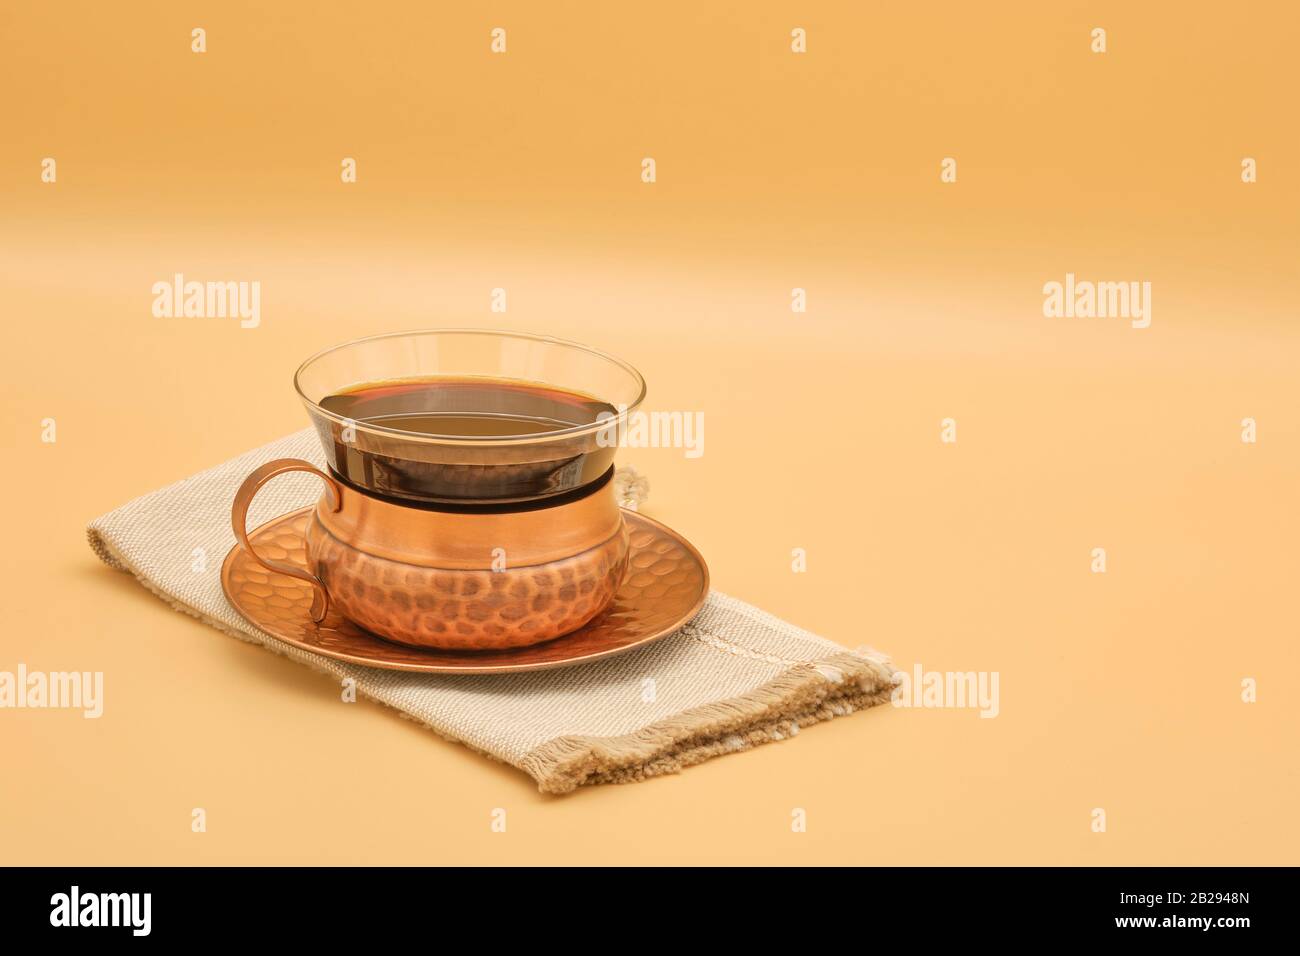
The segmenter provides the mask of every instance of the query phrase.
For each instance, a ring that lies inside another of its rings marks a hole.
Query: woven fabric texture
[[[803,727],[889,700],[895,668],[881,654],[853,651],[796,627],[743,602],[714,591],[697,618],[674,634],[625,654],[574,667],[515,674],[467,676],[428,675],[355,666],[302,651],[255,628],[230,607],[221,588],[219,567],[234,542],[229,511],[236,489],[252,468],[274,458],[295,457],[323,465],[315,433],[306,429],[135,500],[93,521],[87,529],[91,547],[109,566],[126,571],[177,610],[190,613],[227,634],[256,643],[340,679],[353,678],[358,692],[392,707],[440,734],[528,772],[543,792],[566,793],[586,784],[633,781],[679,770],[709,758],[793,736]],[[280,477],[261,490],[249,514],[249,528],[314,502],[320,494],[319,480],[305,473]]]

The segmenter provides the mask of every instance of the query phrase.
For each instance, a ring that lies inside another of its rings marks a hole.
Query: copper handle
[[[313,621],[320,624],[328,611],[329,597],[325,587],[318,577],[303,569],[281,562],[263,558],[254,551],[247,534],[247,512],[254,498],[263,485],[278,476],[295,471],[305,471],[316,475],[324,480],[332,511],[338,511],[341,504],[341,488],[334,478],[304,460],[287,458],[269,461],[251,472],[238,489],[232,507],[232,526],[237,542],[255,562],[268,570],[308,582],[314,589],[311,611]]]

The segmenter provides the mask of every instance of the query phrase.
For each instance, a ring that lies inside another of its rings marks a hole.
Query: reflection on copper
[[[609,605],[627,567],[628,535],[608,477],[587,495],[546,507],[525,510],[459,513],[395,503],[357,490],[299,459],[278,459],[256,469],[238,490],[231,514],[237,540],[263,568],[305,581],[313,587],[312,618],[319,623],[330,606],[360,627],[398,643],[451,650],[479,650],[517,648],[548,641],[582,627]],[[258,489],[274,477],[292,471],[306,471],[324,478],[325,489],[306,531],[306,566],[293,568],[258,554],[244,532],[247,510]]]
[[[622,512],[628,541],[626,570],[606,610],[578,629],[552,640],[514,649],[467,651],[411,647],[384,640],[358,626],[332,607],[318,624],[312,618],[313,584],[308,568],[308,529],[319,519],[320,507],[304,509],[271,521],[247,536],[251,546],[287,556],[279,563],[304,573],[294,575],[271,569],[238,544],[228,555],[222,569],[222,585],[233,606],[254,626],[298,648],[327,657],[372,667],[434,673],[482,674],[533,670],[572,665],[624,652],[674,632],[698,612],[708,593],[709,574],[701,555],[685,539],[656,521],[632,512]]]

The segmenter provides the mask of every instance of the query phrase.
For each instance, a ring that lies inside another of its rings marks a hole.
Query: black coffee
[[[612,405],[573,391],[510,380],[443,377],[362,385],[333,394],[318,402],[322,408],[359,426],[372,425],[402,433],[375,432],[331,422],[326,436],[333,470],[348,482],[364,490],[420,502],[522,502],[570,492],[602,476],[612,464],[615,448],[592,434],[508,444],[496,442],[475,443],[473,439],[530,436],[535,439],[573,427],[593,424],[617,411]],[[419,435],[447,438],[447,443],[421,441]]]
[[[615,412],[611,405],[577,393],[529,383],[479,378],[442,378],[364,385],[326,397],[318,404],[335,414],[354,421],[423,434],[459,437],[533,435],[594,423],[602,412]]]

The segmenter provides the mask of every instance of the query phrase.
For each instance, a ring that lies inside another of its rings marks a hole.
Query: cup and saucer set
[[[293,382],[323,445],[325,470],[300,459],[274,459],[251,472],[234,497],[231,520],[237,541],[221,568],[223,589],[234,607],[255,626],[302,650],[365,666],[432,673],[501,673],[575,665],[639,647],[676,631],[700,610],[708,593],[709,571],[699,552],[679,534],[652,519],[619,507],[613,482],[617,436],[645,397],[645,381],[631,365],[592,348],[547,337],[498,331],[430,330],[364,338],[320,352],[299,367]],[[281,474],[306,471],[320,477],[323,491],[316,504],[247,530],[247,510],[261,487]]]

